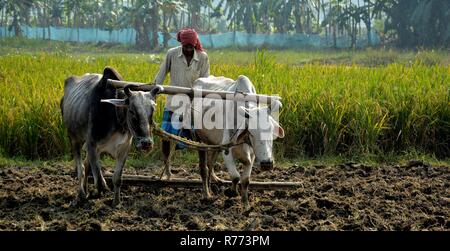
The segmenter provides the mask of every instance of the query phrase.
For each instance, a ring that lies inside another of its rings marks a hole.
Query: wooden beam
[[[203,98],[205,97],[213,99],[222,99],[240,101],[244,102],[249,101],[257,102],[267,104],[271,104],[274,102],[280,102],[281,97],[277,96],[272,96],[257,94],[239,93],[222,91],[208,90],[203,90],[191,88],[182,87],[174,86],[162,86],[163,90],[159,93],[162,94],[172,95],[183,94],[189,96],[190,98],[199,97]],[[108,78],[107,83],[117,88],[123,88],[129,84],[138,85],[139,87],[133,90],[150,91],[156,86],[149,84],[135,82],[121,81],[109,79]]]
[[[187,180],[189,179],[172,178],[170,181],[166,180],[161,180],[157,177],[153,176],[154,177],[139,175],[122,175],[122,184],[132,186],[145,186],[158,188],[165,187],[190,188],[202,188],[202,181],[197,179]],[[295,189],[303,187],[303,184],[298,182],[270,182],[250,181],[249,188],[253,190],[274,190]],[[211,183],[220,186],[225,186],[227,187],[231,185],[231,181],[225,180],[224,182],[218,183]],[[104,174],[106,181],[112,184],[112,174]]]

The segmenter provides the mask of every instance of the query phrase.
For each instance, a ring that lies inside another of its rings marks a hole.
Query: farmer
[[[176,36],[181,45],[177,47],[168,50],[166,57],[160,66],[160,69],[155,79],[154,83],[158,85],[162,85],[168,72],[170,72],[170,85],[191,88],[195,80],[202,77],[208,77],[210,74],[210,68],[208,56],[202,47],[197,32],[193,29],[186,28],[179,31]],[[180,129],[181,122],[176,120],[172,123],[173,114],[178,107],[178,97],[169,95],[167,98],[163,114],[162,129],[169,133],[188,138],[192,138],[190,130],[184,129]],[[170,148],[170,142],[163,140],[162,145],[163,150],[169,148]],[[183,149],[184,147],[183,143],[178,143],[175,149]],[[175,123],[180,123],[175,127]]]

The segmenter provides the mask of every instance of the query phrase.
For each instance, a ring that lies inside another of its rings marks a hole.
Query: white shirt
[[[194,50],[194,54],[189,66],[188,66],[186,58],[182,52],[182,45],[168,50],[166,57],[160,66],[160,69],[154,81],[157,85],[162,85],[168,72],[170,72],[170,85],[191,88],[195,80],[202,77],[208,77],[210,74],[210,68],[208,56],[204,51],[200,51]],[[177,106],[170,105],[179,103],[175,100],[171,101],[174,97],[168,94],[165,107],[173,112]]]

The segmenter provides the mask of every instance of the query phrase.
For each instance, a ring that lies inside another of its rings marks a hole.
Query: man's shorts
[[[179,136],[190,139],[192,139],[191,131],[187,129],[177,129],[181,127],[175,125],[179,125],[182,123],[178,121],[172,121],[173,113],[173,112],[169,110],[165,109],[164,110],[161,128],[165,131],[171,134]],[[185,144],[181,142],[179,142],[176,146],[176,150],[186,148]]]

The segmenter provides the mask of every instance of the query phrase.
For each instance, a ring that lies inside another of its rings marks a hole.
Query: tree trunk
[[[153,7],[151,10],[151,17],[152,31],[152,35],[151,48],[154,49],[158,47],[158,37],[159,23],[158,8],[158,4],[156,3],[154,3]]]
[[[372,45],[371,40],[371,20],[370,3],[371,3],[370,0],[367,0],[367,17],[368,17],[366,22],[367,30],[368,46],[370,47]]]
[[[209,5],[208,10],[208,32],[211,33],[211,13],[212,15],[211,11],[211,7]]]
[[[192,6],[191,21],[191,25],[196,31],[200,31],[200,8],[199,4],[197,0],[194,1],[197,3],[190,5]]]
[[[333,21],[332,25],[331,22],[329,25],[331,30],[332,27],[333,44],[333,48],[335,48],[336,50],[337,46],[336,29],[336,25],[334,21]],[[332,7],[330,2],[329,5],[329,13],[331,13]]]
[[[77,32],[77,42],[79,42],[80,41],[79,36],[80,35],[79,32],[79,23],[78,10],[79,9],[75,8],[74,13],[74,22],[73,22],[76,28]]]
[[[170,26],[172,26],[172,31],[175,30],[177,30],[179,25],[179,21],[177,15],[174,13],[173,12],[171,20],[169,25],[169,30],[171,30],[171,27]]]
[[[19,18],[16,10],[14,9],[13,13],[13,17],[12,28],[14,29],[14,33],[16,37],[22,37],[22,32],[19,22]]]
[[[317,34],[320,34],[320,12],[321,4],[321,0],[317,0]]]
[[[351,48],[354,49],[356,48],[356,22],[355,18],[352,18],[351,21]]]
[[[4,8],[1,9],[0,25],[0,29],[2,29],[4,25]],[[5,36],[6,38],[6,34],[2,34],[1,32],[4,32],[0,30],[0,35],[1,33],[0,37],[1,37]]]
[[[337,26],[335,23],[333,26],[333,46],[336,50],[337,48],[337,34],[335,33],[337,33],[336,29],[337,31]]]
[[[70,10],[66,13],[67,19],[67,28],[71,28],[70,16],[71,12]]]
[[[45,26],[46,28],[45,21],[46,11],[45,6],[43,9],[39,8],[37,10],[38,19],[42,28],[42,40],[44,40],[46,39],[46,35]]]
[[[188,26],[192,28],[192,20],[191,16],[192,16],[190,12],[188,12],[187,15],[187,22]]]
[[[170,29],[170,28],[172,24],[172,22],[175,17],[175,16],[172,12],[169,16],[167,26],[167,30],[169,33]]]
[[[306,21],[307,33],[310,34],[312,30],[311,14],[311,10],[308,8],[307,7],[306,14]]]
[[[51,21],[50,23],[51,16],[49,12],[46,12],[46,14],[44,14],[44,16],[47,28],[48,28],[48,34],[47,39],[50,40],[51,40],[51,29],[50,31]],[[44,10],[45,10],[48,3],[48,1],[45,1],[46,6],[44,6]]]
[[[323,15],[325,18],[326,9],[326,5],[324,4],[324,0],[321,0],[321,6]],[[326,25],[325,29],[326,37],[328,42],[328,28]]]
[[[300,9],[300,16],[301,32],[303,33],[307,32],[307,23],[305,9],[305,0],[302,0],[302,3]]]
[[[236,33],[237,27],[235,26],[237,26],[236,11],[237,10],[234,10],[233,19],[233,29],[234,33]]]
[[[295,25],[296,33],[303,33],[302,17],[301,7],[299,1],[295,1],[294,15],[295,19]]]
[[[51,41],[51,28],[50,21],[48,21],[49,26],[48,24],[47,28],[48,26],[48,36],[47,36],[49,41],[50,39]]]
[[[184,19],[185,18],[184,15],[185,15],[183,11],[181,14],[180,21],[180,26],[178,27],[178,31],[179,30],[183,28],[185,24]]]
[[[163,47],[166,48],[168,47],[168,43],[169,35],[168,30],[167,17],[167,13],[163,12]]]
[[[263,28],[264,26],[265,33],[269,34],[270,33],[270,29],[269,18],[267,14],[264,14],[263,19]]]
[[[359,28],[358,33],[360,37],[362,33],[361,28],[361,23],[359,20],[358,25],[358,30]],[[361,6],[360,5],[360,0],[357,0],[357,2],[358,10]]]

